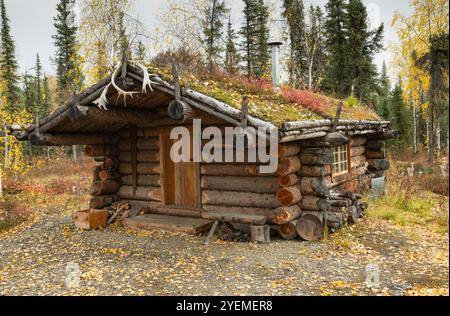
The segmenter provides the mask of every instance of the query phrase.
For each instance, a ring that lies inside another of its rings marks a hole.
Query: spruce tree
[[[145,63],[146,59],[147,51],[145,45],[141,42],[143,41],[139,41],[135,49],[135,59],[137,59],[137,61],[141,63]]]
[[[386,119],[390,119],[389,102],[389,96],[391,88],[391,86],[387,71],[386,63],[384,61],[383,63],[382,70],[379,81],[378,96],[378,103],[376,106],[376,110],[379,115],[383,118]]]
[[[52,98],[53,100],[52,92],[50,86],[48,77],[44,74],[43,81],[43,92],[42,107],[42,111],[41,113],[43,117],[44,117],[51,113],[52,111]]]
[[[283,16],[287,21],[290,46],[290,59],[288,65],[289,79],[291,85],[298,88],[302,88],[306,86],[308,81],[307,74],[308,76],[308,60],[306,42],[306,28],[304,4],[302,0],[283,0]]]
[[[76,41],[77,26],[71,21],[72,11],[75,0],[60,0],[57,6],[57,15],[54,19],[54,26],[56,30],[56,33],[53,37],[56,48],[56,54],[54,60],[57,70],[57,99],[58,103],[62,104],[72,97],[74,93],[78,92],[80,83],[79,64],[79,59],[77,49],[77,39]]]
[[[345,30],[347,34],[347,58],[348,64],[346,68],[346,74],[351,79],[350,86],[350,93],[362,100],[367,101],[371,92],[376,89],[375,84],[377,73],[376,68],[373,62],[374,54],[378,52],[382,49],[383,32],[384,28],[383,23],[378,29],[374,31],[369,30],[367,10],[361,0],[349,0],[347,7],[347,12],[345,22]]]
[[[233,74],[237,72],[240,58],[235,43],[237,37],[234,30],[232,26],[231,19],[229,19],[227,27],[226,50],[225,65],[225,69],[228,73]]]
[[[268,9],[263,0],[244,0],[244,23],[241,29],[240,33],[243,38],[242,49],[243,47],[244,54],[243,58],[246,64],[246,72],[249,77],[253,76],[259,78],[263,76],[267,70],[269,62],[269,57],[268,40],[269,36],[268,23],[269,14]]]
[[[26,108],[33,116],[33,118],[35,118],[37,114],[36,93],[35,82],[35,78],[31,75],[27,73],[26,72],[23,76],[23,91],[22,93],[23,97],[23,101]]]
[[[325,44],[328,57],[328,61],[324,79],[322,83],[322,89],[327,92],[336,94],[339,97],[344,97],[350,95],[350,85],[347,53],[348,47],[345,27],[346,14],[345,10],[346,6],[344,0],[329,0],[326,6],[326,11],[327,15],[324,27],[326,36]]]
[[[35,96],[36,100],[37,112],[38,112],[40,117],[43,117],[43,104],[42,77],[42,65],[41,63],[39,54],[37,54],[36,64],[35,69],[35,87],[36,91]]]
[[[0,36],[0,70],[1,94],[3,101],[5,110],[12,114],[19,112],[21,107],[20,100],[20,95],[21,93],[19,85],[19,77],[17,74],[18,66],[15,54],[15,44],[10,32],[9,18],[6,11],[5,0],[0,0],[1,33]]]
[[[222,40],[223,36],[223,29],[224,25],[223,21],[228,11],[224,0],[212,0],[207,2],[207,5],[205,6],[203,32],[203,39],[206,49],[207,64],[211,72],[217,65],[221,55],[224,49]]]
[[[401,84],[401,80],[399,79],[391,93],[390,100],[390,107],[392,126],[399,132],[398,145],[403,146],[409,141],[410,121],[408,117],[409,112],[403,98],[403,90]]]

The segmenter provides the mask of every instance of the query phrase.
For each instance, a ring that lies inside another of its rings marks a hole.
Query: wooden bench
[[[237,213],[233,213],[217,212],[211,211],[209,212],[202,213],[202,218],[214,221],[213,225],[209,233],[205,242],[205,246],[209,244],[211,239],[216,232],[219,227],[219,225],[224,224],[233,230],[235,229],[229,224],[243,224],[250,225],[251,229],[251,234],[252,242],[263,243],[270,243],[270,227],[266,225],[268,219],[264,216],[239,214]]]

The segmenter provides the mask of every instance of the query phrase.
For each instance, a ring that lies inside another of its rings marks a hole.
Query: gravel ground
[[[268,245],[257,245],[249,243],[227,243],[219,241],[204,247],[204,237],[197,237],[157,232],[132,231],[117,227],[100,232],[79,232],[74,228],[70,216],[55,215],[45,220],[39,220],[31,226],[16,230],[0,237],[0,295],[396,295],[435,294],[448,295],[449,269],[448,246],[448,235],[438,235],[416,228],[396,227],[384,221],[370,219],[331,235],[327,241],[319,243],[277,240]],[[79,264],[82,273],[80,287],[69,291],[64,286],[65,268],[70,261]],[[380,265],[381,288],[370,289],[365,286],[365,266],[372,263]]]

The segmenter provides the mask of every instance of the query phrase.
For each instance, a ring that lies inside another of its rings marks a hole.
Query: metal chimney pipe
[[[281,83],[281,68],[279,60],[280,52],[280,48],[282,44],[282,42],[271,42],[267,44],[271,47],[272,55],[272,82],[275,87],[279,87]]]

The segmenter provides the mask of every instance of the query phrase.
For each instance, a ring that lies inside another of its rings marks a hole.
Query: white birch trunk
[[[438,151],[441,151],[441,135],[440,124],[438,121],[436,131],[436,147]]]
[[[77,152],[75,144],[73,147],[72,145],[72,157],[74,162],[76,163],[78,159],[77,158]]]

